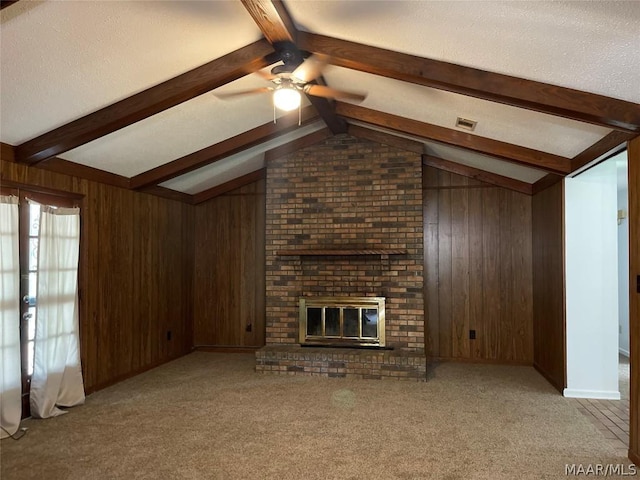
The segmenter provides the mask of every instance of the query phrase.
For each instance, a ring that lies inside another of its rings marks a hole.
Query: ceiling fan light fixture
[[[279,109],[285,111],[291,111],[300,107],[301,101],[301,94],[297,88],[289,86],[281,86],[274,91],[273,97],[274,105]]]

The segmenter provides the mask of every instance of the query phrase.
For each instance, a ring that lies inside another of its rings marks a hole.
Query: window
[[[31,191],[27,188],[7,188],[3,186],[1,194],[18,196],[19,200],[20,272],[20,301],[21,307],[20,318],[15,320],[20,322],[21,362],[22,378],[22,418],[30,416],[29,398],[31,381],[34,365],[34,350],[36,323],[37,300],[38,256],[38,238],[40,222],[40,214],[41,204],[53,207],[70,207],[78,205],[80,196],[73,194],[44,193]]]

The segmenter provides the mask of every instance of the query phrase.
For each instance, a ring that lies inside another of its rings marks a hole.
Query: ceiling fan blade
[[[260,76],[266,80],[271,81],[276,78],[277,78],[277,76],[270,73],[271,72],[266,72],[262,70],[258,70],[254,72],[252,72]]]
[[[309,57],[292,72],[291,76],[304,83],[309,82],[319,77],[328,63],[328,57],[322,55],[314,54]]]
[[[366,95],[358,93],[341,91],[326,86],[320,85],[306,85],[304,88],[304,92],[312,95],[321,97],[330,98],[344,99],[351,100],[359,102],[363,101],[366,97]]]
[[[226,99],[235,97],[239,96],[256,94],[260,93],[264,93],[274,90],[269,87],[261,87],[263,88],[258,88],[247,90],[238,91],[232,92],[226,92],[214,93],[215,96],[221,99]]]

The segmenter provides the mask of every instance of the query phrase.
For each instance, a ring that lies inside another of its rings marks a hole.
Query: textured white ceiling
[[[62,1],[34,2],[23,0],[0,11],[0,140],[13,146],[261,39],[261,33],[239,0],[183,1]],[[640,103],[640,2],[576,2],[554,1],[531,2],[393,1],[371,0],[349,1],[284,0],[300,29],[379,47],[607,95]],[[330,86],[348,90],[364,90],[369,94],[362,106],[451,128],[458,115],[479,121],[476,134],[564,156],[574,156],[605,135],[609,130],[545,115],[331,66],[325,74]],[[258,95],[221,101],[212,94],[206,94],[59,156],[68,160],[129,177],[174,160],[270,121],[273,113],[269,95]],[[167,187],[193,194],[260,167],[263,149],[258,148],[165,183]],[[544,173],[456,148],[427,143],[434,154],[532,183]],[[252,74],[220,89],[229,91],[268,85],[262,78]]]
[[[0,76],[2,83],[0,102],[2,114],[0,121],[1,141],[15,145],[194,68],[258,40],[262,35],[239,1],[116,1],[98,1],[19,2],[1,11],[1,59]]]
[[[466,96],[338,67],[329,66],[324,77],[333,88],[361,91],[369,94],[361,106],[445,127],[454,129],[457,117],[478,121],[473,134],[527,147],[533,149],[568,157],[577,155],[610,132],[608,129],[584,123]]]
[[[544,177],[547,172],[504,161],[485,155],[454,147],[434,142],[425,142],[425,153],[444,159],[486,171],[532,184]]]
[[[528,183],[534,183],[546,175],[545,171],[505,161],[486,155],[449,145],[427,140],[411,135],[400,134],[391,130],[379,127],[371,126],[359,121],[352,121],[350,123],[393,135],[398,137],[405,138],[423,143],[424,149],[424,153],[446,160],[458,163]]]
[[[286,5],[301,30],[396,51],[581,90],[640,103],[640,1],[387,1],[285,0]]]
[[[266,142],[224,159],[163,183],[160,185],[171,189],[190,194],[197,193],[222,184],[233,179],[260,169],[265,166],[264,155],[266,151],[277,147],[322,129],[326,126],[322,121],[318,121]]]
[[[130,177],[225,140],[273,120],[273,108],[270,94],[236,97],[226,100],[216,98],[215,93],[264,87],[268,83],[258,75],[249,75],[238,80],[127,127],[60,155],[64,159]]]

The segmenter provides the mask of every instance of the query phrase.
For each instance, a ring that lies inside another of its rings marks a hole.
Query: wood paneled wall
[[[80,322],[81,354],[86,392],[91,392],[189,352],[192,344],[193,244],[194,207],[183,203],[13,163],[2,161],[1,180],[83,194],[81,219]]]
[[[265,345],[265,180],[260,180],[196,206],[195,221],[195,294],[194,343],[195,347],[210,346],[257,347]]]
[[[423,176],[424,195],[425,311],[428,335],[426,344],[430,357],[525,364],[533,362],[532,301],[531,197],[523,194],[425,166]],[[470,340],[470,330],[476,330],[476,340]]]
[[[633,141],[629,142],[628,159],[629,210],[628,214],[630,242],[630,335],[631,368],[630,425],[629,457],[636,465],[640,466],[640,290],[640,240],[640,137],[636,137]]]
[[[563,183],[560,182],[534,195],[532,206],[533,230],[533,288],[534,364],[535,368],[546,377],[549,382],[562,392],[566,385],[565,349],[566,345],[564,291],[564,231],[563,208]]]

